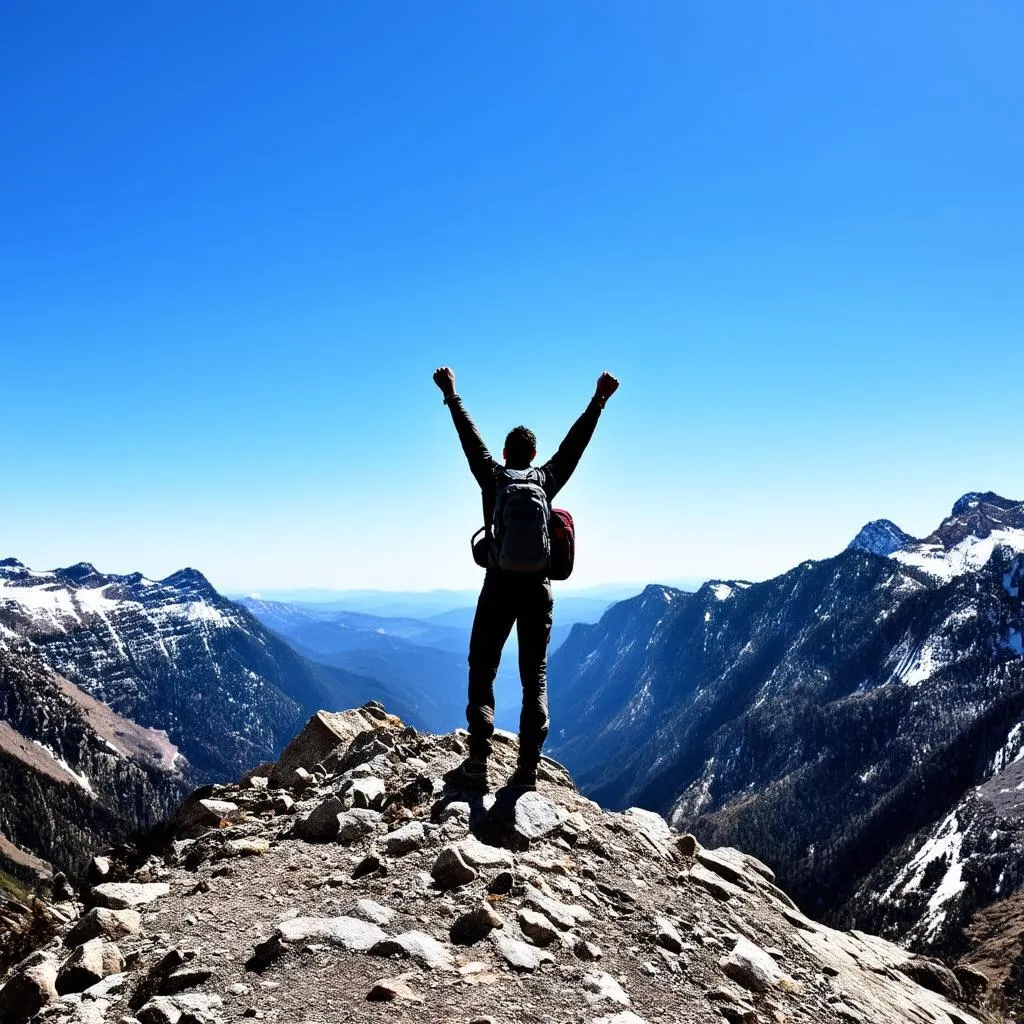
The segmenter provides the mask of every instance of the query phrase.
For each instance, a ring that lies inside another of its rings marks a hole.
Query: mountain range
[[[551,660],[552,755],[569,766],[584,792],[607,807],[637,804],[658,811],[705,842],[741,846],[770,863],[797,900],[832,922],[912,941],[921,950],[962,951],[973,914],[1021,886],[1024,731],[1021,582],[1024,571],[1024,504],[988,492],[963,495],[933,534],[918,541],[886,521],[869,524],[843,553],[760,583],[714,580],[693,594],[655,586],[609,610],[595,626],[578,626]]]

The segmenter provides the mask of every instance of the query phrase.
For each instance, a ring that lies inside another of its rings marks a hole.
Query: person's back
[[[595,395],[550,460],[539,467],[531,466],[536,456],[536,436],[524,426],[516,427],[506,436],[502,466],[492,457],[456,393],[454,373],[447,367],[440,367],[432,377],[443,392],[470,467],[481,489],[485,525],[490,539],[487,568],[476,611],[470,640],[468,705],[469,755],[460,772],[466,784],[487,787],[486,769],[494,727],[494,682],[504,644],[516,624],[523,698],[520,722],[518,767],[507,785],[527,789],[535,788],[540,754],[549,729],[547,704],[546,661],[552,621],[553,600],[548,570],[550,502],[572,475],[592,435],[605,402],[618,387],[618,381],[607,371],[599,377]]]

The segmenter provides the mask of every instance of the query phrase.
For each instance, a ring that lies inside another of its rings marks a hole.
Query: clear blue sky
[[[396,3],[96,3],[0,2],[0,95],[5,113],[0,181],[0,551],[42,568],[87,558],[103,569],[161,575],[191,563],[223,588],[470,586],[479,578],[467,554],[479,502],[430,371],[445,362],[494,450],[515,422],[533,426],[546,456],[584,405],[603,368],[623,380],[562,503],[578,516],[580,584],[716,575],[760,578],[841,548],[865,520],[886,515],[918,535],[931,530],[962,491],[986,488],[1021,497],[1021,356],[1024,333],[1024,87],[1019,67],[1024,11],[1018,2],[628,2]]]

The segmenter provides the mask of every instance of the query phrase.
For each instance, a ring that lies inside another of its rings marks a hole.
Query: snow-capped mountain
[[[881,556],[889,555],[906,547],[915,542],[915,538],[905,532],[889,519],[881,519],[865,524],[847,548]]]
[[[1024,504],[988,493],[964,495],[933,535],[919,541],[868,528],[866,540],[901,539],[900,546],[882,555],[857,542],[835,558],[803,564],[775,579],[755,584],[710,582],[693,595],[658,586],[612,608],[595,627],[577,627],[550,663],[551,755],[566,763],[589,796],[616,807],[634,803],[661,811],[705,841],[745,847],[774,866],[793,895],[832,920],[910,937],[926,948],[948,949],[973,910],[1020,886],[1023,843],[1009,823],[1024,812],[1024,789],[1015,789],[1024,727],[1021,584],[1024,573]]]
[[[0,632],[22,638],[55,671],[121,715],[143,726],[164,730],[189,761],[199,778],[224,778],[275,756],[312,709],[345,707],[382,696],[377,681],[309,661],[263,627],[249,612],[221,596],[199,571],[187,568],[158,581],[139,574],[107,575],[86,562],[46,572],[31,570],[15,559],[0,560]],[[402,707],[397,695],[386,692],[383,696]]]

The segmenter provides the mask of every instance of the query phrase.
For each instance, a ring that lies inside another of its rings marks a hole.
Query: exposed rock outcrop
[[[12,970],[0,994],[5,1024],[47,1021],[212,1024],[246,1017],[281,1024],[334,1021],[577,1022],[588,1024],[733,1021],[975,1024],[988,1019],[978,993],[934,990],[937,973],[888,942],[857,933],[839,933],[810,921],[773,885],[769,868],[735,850],[709,851],[674,834],[659,816],[641,810],[610,814],[580,795],[559,765],[546,761],[539,792],[464,793],[449,782],[466,751],[461,735],[420,735],[373,706],[339,716],[335,745],[323,748],[323,717],[315,718],[276,778],[294,779],[295,814],[279,813],[281,792],[248,783],[210,787],[201,799],[229,802],[242,812],[235,819],[198,825],[185,814],[173,835],[155,833],[131,854],[114,855],[82,906],[69,908],[65,942],[55,941]],[[357,832],[304,838],[301,824],[331,800],[343,807],[355,781],[380,779],[384,794],[377,807],[337,811],[365,823]],[[498,736],[492,778],[511,775],[517,754],[514,741]],[[236,843],[258,852],[239,856]],[[305,765],[295,749],[311,751]]]

